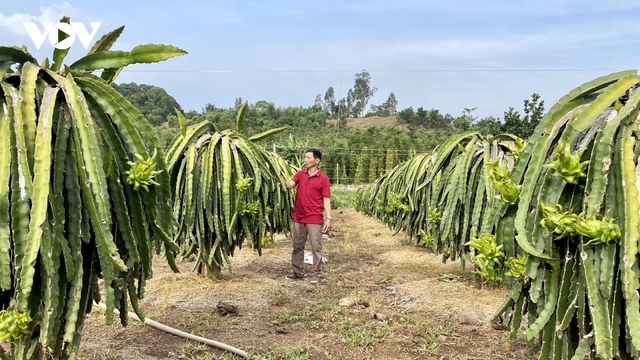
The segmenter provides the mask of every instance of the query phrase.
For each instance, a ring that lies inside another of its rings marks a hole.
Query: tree
[[[536,93],[532,93],[532,100],[524,100],[524,111],[525,115],[523,119],[524,125],[524,130],[522,134],[525,139],[531,136],[542,118],[544,114],[544,101],[537,102],[540,100],[540,95]]]
[[[392,92],[391,92],[387,100],[383,105],[386,111],[388,112],[389,116],[392,116],[397,114],[397,108],[398,102],[394,93]]]
[[[536,93],[532,93],[531,100],[524,100],[524,110],[525,116],[521,117],[520,113],[516,111],[511,107],[504,114],[504,122],[502,126],[502,132],[510,133],[515,135],[524,139],[529,138],[533,133],[543,116],[544,112],[544,101],[540,101],[540,95]]]
[[[423,126],[428,124],[428,119],[429,113],[422,107],[420,107],[416,109],[417,124],[419,125],[423,125]]]
[[[348,112],[345,98],[341,98],[337,103],[336,108],[336,114],[337,118],[349,113]]]
[[[395,95],[391,92],[386,102],[379,106],[372,105],[370,110],[366,116],[375,116],[386,117],[394,115],[397,113],[397,101]]]
[[[213,112],[217,109],[215,105],[208,103],[207,103],[204,108],[203,112]]]
[[[418,117],[416,113],[411,106],[402,110],[398,113],[397,118],[401,123],[410,124],[416,124],[418,119]]]
[[[332,118],[336,116],[336,103],[335,99],[334,88],[333,87],[329,87],[326,92],[324,96],[324,100],[325,110]]]
[[[324,108],[323,99],[322,101],[322,96],[321,94],[317,94],[314,103],[313,108],[316,109],[322,109]]]
[[[354,98],[354,93],[352,89],[349,89],[347,93],[346,100],[346,108],[348,116],[351,116],[353,111],[354,103],[355,99]]]
[[[358,111],[358,115],[364,116],[367,104],[371,98],[377,91],[377,87],[371,87],[371,77],[369,73],[365,70],[361,72],[356,74],[354,87],[353,90],[353,97],[355,101],[354,105]]]
[[[504,120],[501,129],[502,132],[512,134],[521,137],[522,121],[519,112],[512,107],[508,107],[510,108],[504,112]]]
[[[138,109],[142,112],[143,115],[152,125],[157,126],[167,121],[168,116],[175,114],[175,108],[181,111],[181,107],[175,99],[167,93],[165,89],[156,86],[143,84],[138,84],[132,83],[111,84],[113,88],[121,94]]]
[[[235,99],[235,103],[234,106],[237,111],[242,105],[243,104],[242,97],[238,97]]]
[[[478,130],[484,135],[497,135],[501,133],[501,124],[498,119],[494,118],[493,116],[489,116],[478,121],[474,124],[473,128]]]
[[[467,131],[475,123],[477,118],[471,114],[478,108],[465,108],[462,115],[458,117],[453,121],[453,125],[455,129],[462,131]]]

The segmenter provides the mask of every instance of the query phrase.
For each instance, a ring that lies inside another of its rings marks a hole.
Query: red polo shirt
[[[293,176],[292,180],[298,185],[295,199],[293,215],[293,221],[298,223],[315,224],[323,224],[323,199],[331,197],[329,179],[320,169],[314,176],[309,176],[307,168],[298,172]]]

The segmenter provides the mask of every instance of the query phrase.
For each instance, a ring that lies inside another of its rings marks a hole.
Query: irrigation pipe
[[[226,344],[178,330],[157,322],[146,317],[143,323],[155,328],[177,336],[206,344],[235,354],[243,358],[248,358],[247,353],[244,351]],[[94,303],[94,305],[106,310],[106,306],[103,302],[98,303]],[[128,316],[141,321],[137,315],[132,312],[128,312]],[[114,309],[115,314],[119,314],[119,310]]]

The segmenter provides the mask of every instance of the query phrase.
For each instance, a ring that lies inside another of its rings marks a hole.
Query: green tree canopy
[[[133,83],[123,83],[119,84],[113,83],[112,86],[136,107],[153,126],[158,126],[167,121],[169,116],[175,116],[175,107],[182,112],[182,109],[177,101],[162,88],[157,86],[142,84],[137,84]]]

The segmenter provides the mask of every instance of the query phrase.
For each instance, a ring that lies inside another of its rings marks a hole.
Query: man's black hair
[[[309,153],[309,152],[313,154],[314,159],[322,159],[322,155],[321,151],[315,148],[310,148],[304,153]]]

